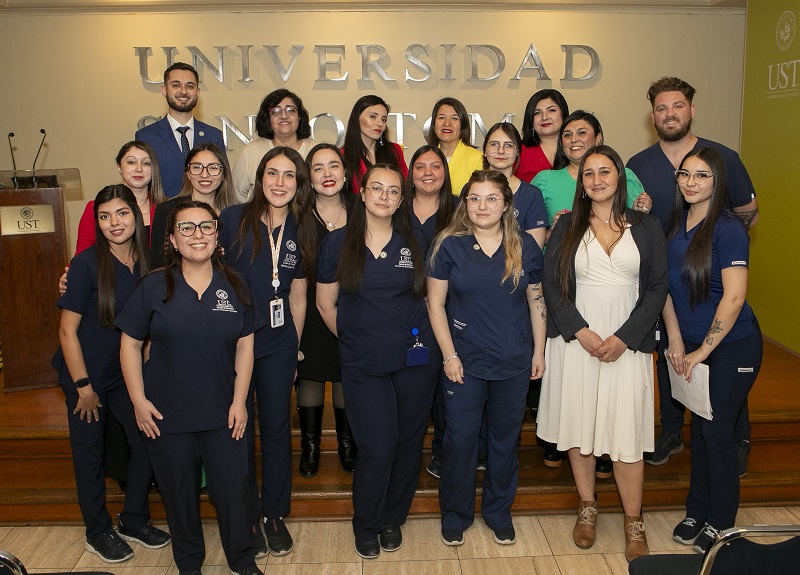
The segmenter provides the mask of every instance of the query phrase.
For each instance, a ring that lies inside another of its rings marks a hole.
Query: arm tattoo
[[[748,230],[750,229],[753,221],[758,213],[758,208],[739,212],[734,212],[736,216],[740,218]]]
[[[709,346],[713,345],[714,341],[714,336],[718,334],[722,331],[722,327],[721,320],[715,319],[706,337],[705,341]]]
[[[546,323],[547,317],[547,311],[545,301],[544,301],[541,283],[538,283],[531,286],[531,288],[534,292],[535,308],[540,315],[543,321]]]

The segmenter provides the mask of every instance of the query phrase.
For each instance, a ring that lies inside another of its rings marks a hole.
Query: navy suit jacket
[[[163,191],[167,198],[176,197],[182,188],[185,165],[185,160],[168,120],[166,116],[160,120],[137,131],[134,139],[144,141],[152,147],[159,163]],[[219,129],[194,119],[194,145],[208,142],[216,144],[225,152],[225,147],[222,133]]]

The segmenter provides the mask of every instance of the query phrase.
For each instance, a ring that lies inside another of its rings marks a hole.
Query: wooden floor
[[[0,394],[0,524],[10,525],[43,522],[80,523],[68,437],[67,418],[63,395],[58,387],[39,390]],[[749,399],[753,446],[748,474],[742,481],[742,505],[782,505],[800,503],[800,359],[767,339],[762,370]],[[309,479],[293,475],[292,519],[324,519],[346,518],[351,515],[351,477],[339,468],[332,410],[327,409],[324,416],[323,451],[319,475]],[[526,414],[519,453],[520,477],[514,513],[555,513],[573,510],[578,503],[568,463],[557,469],[546,468],[535,440],[535,423]],[[685,499],[689,477],[689,448],[661,467],[646,466],[644,502],[647,510],[681,508]],[[412,515],[438,515],[438,482],[423,470],[429,460],[432,432],[429,428],[421,456],[422,468]],[[598,480],[598,497],[602,508],[618,510],[620,506],[614,480]],[[123,494],[114,482],[108,481],[108,499],[109,511],[115,514],[122,508]],[[158,519],[165,517],[158,493],[154,490],[151,494],[153,516]],[[295,414],[293,418],[293,447],[295,451],[295,470],[299,451],[299,428]],[[201,504],[204,519],[212,519],[215,511],[205,496]],[[683,431],[688,448],[688,425]],[[478,472],[478,497],[481,476]]]

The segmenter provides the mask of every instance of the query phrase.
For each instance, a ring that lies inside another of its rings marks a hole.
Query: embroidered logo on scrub
[[[220,289],[216,291],[217,300],[217,304],[213,311],[223,311],[235,313],[239,313],[237,311],[228,300],[229,297],[227,291]]]
[[[458,330],[464,330],[465,327],[467,327],[467,324],[456,319],[455,320],[454,318],[452,323],[454,328]]]
[[[734,260],[736,261],[732,261],[731,264],[733,266],[747,266],[747,262],[743,260]]]
[[[740,373],[752,373],[754,370],[753,366],[748,368],[740,367],[738,369],[739,374]]]
[[[403,247],[400,251],[400,258],[398,262],[395,266],[397,268],[413,269],[413,262],[411,256],[411,252],[409,248]]]

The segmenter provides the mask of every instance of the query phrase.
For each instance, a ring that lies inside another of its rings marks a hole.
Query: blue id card
[[[412,332],[416,339],[414,346],[407,351],[407,367],[426,365],[428,364],[428,348],[419,342],[418,336],[419,330],[413,327]]]

